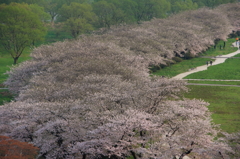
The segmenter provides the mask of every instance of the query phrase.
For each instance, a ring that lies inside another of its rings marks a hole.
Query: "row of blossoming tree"
[[[231,155],[236,155],[238,148],[236,144],[232,148],[225,139],[215,138],[220,130],[218,125],[213,124],[207,107],[208,103],[200,100],[184,98],[183,93],[187,91],[184,81],[149,76],[148,69],[150,65],[166,64],[176,56],[184,57],[187,52],[195,55],[213,45],[215,39],[226,39],[228,34],[239,26],[237,13],[240,8],[240,4],[227,4],[212,10],[206,8],[182,13],[165,19],[157,19],[137,25],[119,27],[108,30],[101,30],[90,36],[82,36],[76,40],[55,43],[51,45],[47,45],[36,48],[31,55],[32,59],[12,68],[8,79],[5,83],[15,95],[15,100],[0,107],[0,133],[22,141],[28,142],[39,148],[39,157],[44,157],[49,159],[60,158],[76,158],[89,159],[109,157],[117,159],[131,157],[145,159],[149,158],[168,159],[176,157],[182,158],[187,155],[192,158],[227,158]],[[239,134],[229,135],[229,140],[239,139]]]

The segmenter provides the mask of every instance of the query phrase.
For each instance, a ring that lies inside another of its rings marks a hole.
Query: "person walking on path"
[[[212,65],[212,59],[210,62],[210,65]]]
[[[208,65],[208,60],[206,63],[207,67]]]

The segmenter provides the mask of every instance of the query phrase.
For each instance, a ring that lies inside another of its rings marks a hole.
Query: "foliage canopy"
[[[29,7],[29,5],[25,4],[11,3],[10,5],[6,5],[4,4],[0,5],[0,37],[1,35],[0,43],[11,55],[14,60],[14,64],[16,64],[18,59],[21,55],[24,49],[29,46],[34,45],[34,43],[40,40],[42,40],[46,33],[46,30],[42,23],[40,19],[40,14],[35,13],[31,10],[38,7],[37,6],[33,6]],[[41,12],[41,9],[37,11]]]

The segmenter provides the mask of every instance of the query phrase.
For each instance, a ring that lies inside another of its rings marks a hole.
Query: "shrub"
[[[178,57],[173,57],[172,60],[174,60],[176,62],[181,62],[182,60],[182,58]]]
[[[191,54],[193,53],[187,52],[184,56],[185,59],[191,59],[195,57],[195,55]]]
[[[25,159],[36,158],[36,157],[38,154],[38,148],[33,146],[33,145],[28,143],[15,140],[12,139],[6,136],[0,136],[0,158],[3,159]]]

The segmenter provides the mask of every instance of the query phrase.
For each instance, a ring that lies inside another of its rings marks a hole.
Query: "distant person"
[[[210,62],[210,65],[212,65],[212,59]]]
[[[236,46],[237,44],[237,43],[239,40],[238,36],[236,39]]]
[[[206,64],[208,67],[209,62],[207,60]]]

